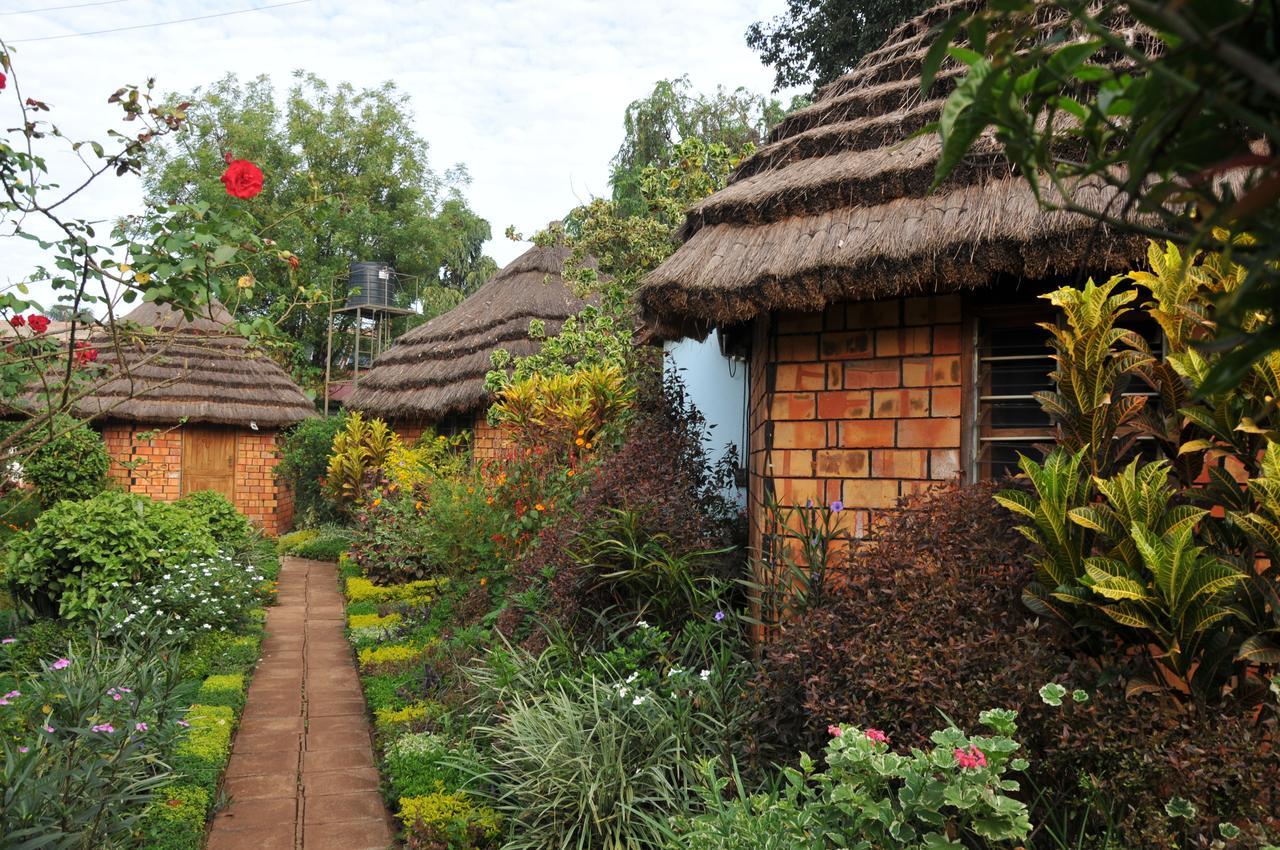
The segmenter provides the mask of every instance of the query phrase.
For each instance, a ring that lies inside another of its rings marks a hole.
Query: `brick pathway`
[[[262,660],[251,681],[242,722],[234,741],[224,786],[231,803],[215,817],[206,850],[384,850],[393,844],[393,830],[381,797],[364,702],[349,646],[343,635],[344,601],[338,590],[335,566],[327,563],[285,557],[280,574],[278,606],[269,610]]]

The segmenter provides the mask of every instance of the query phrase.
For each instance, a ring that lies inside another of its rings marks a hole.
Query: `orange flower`
[[[480,586],[483,587],[487,585],[487,578],[482,577],[479,582]]]
[[[575,475],[575,471],[573,469],[569,469],[566,473],[568,477],[572,477]]]
[[[415,506],[416,510],[421,511],[423,507],[423,503],[421,501],[417,501],[416,503],[415,501]]]
[[[585,442],[583,438],[582,437],[578,437],[575,441],[575,445],[579,446],[583,446]]]
[[[382,500],[380,497],[375,499],[372,503],[372,507],[376,508],[380,506]]]
[[[541,503],[537,503],[535,506],[535,510],[540,512],[545,511],[545,506]]]
[[[580,429],[576,432],[578,436],[584,436],[585,433],[585,429]]]
[[[491,497],[487,497],[486,502],[488,505],[492,505],[494,502],[494,498],[490,496]]]
[[[586,449],[591,449],[593,445],[591,442],[587,442],[585,446]]]

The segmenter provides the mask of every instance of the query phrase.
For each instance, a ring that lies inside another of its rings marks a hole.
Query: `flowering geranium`
[[[969,745],[966,749],[956,748],[954,751],[954,755],[959,766],[964,769],[978,769],[987,767],[987,760],[985,754],[974,745]]]
[[[260,193],[263,187],[263,174],[260,168],[250,161],[241,159],[230,159],[228,154],[228,165],[220,179],[224,184],[227,194],[240,199],[249,199]]]
[[[886,733],[879,729],[869,728],[865,732],[865,737],[870,741],[874,743],[889,743],[889,738]]]

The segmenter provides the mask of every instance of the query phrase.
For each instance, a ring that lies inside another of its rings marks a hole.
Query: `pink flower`
[[[0,640],[0,645],[7,645],[12,644],[17,642],[17,639],[12,637],[8,637]]]
[[[870,728],[865,731],[865,737],[874,743],[889,743],[889,737],[881,730]]]
[[[135,724],[135,731],[142,732],[148,732],[148,724],[144,722],[139,722]]]
[[[47,723],[42,726],[43,731],[50,734],[54,733],[56,729]]]
[[[60,658],[51,664],[51,670],[61,670],[70,666],[71,662],[65,658]]]
[[[11,704],[9,700],[0,696],[0,706],[7,706]]]
[[[29,752],[29,747],[24,746],[17,747],[18,752],[24,754]]]
[[[177,720],[177,725],[184,728],[189,728],[190,724],[184,720]]]
[[[971,745],[966,749],[958,748],[954,750],[954,755],[959,766],[965,769],[977,769],[987,767],[987,761],[984,753],[975,746]]]
[[[108,723],[106,724],[99,724],[91,727],[91,732],[112,733],[115,731],[113,726]]]
[[[11,699],[16,698],[21,696],[21,692],[17,690],[13,690],[5,694],[5,699]]]
[[[833,737],[840,737],[842,734],[842,730],[840,726],[836,725],[829,725],[827,730],[829,734]]]

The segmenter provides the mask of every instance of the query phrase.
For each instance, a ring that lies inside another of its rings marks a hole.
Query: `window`
[[[1023,454],[1039,459],[1054,438],[1053,423],[1032,394],[1053,389],[1049,375],[1054,366],[1049,333],[1036,323],[1052,320],[1052,313],[1035,304],[1027,304],[1018,309],[979,314],[977,320],[975,385],[976,389],[975,468],[979,479],[987,480],[1018,472],[1018,455]]]
[[[1017,472],[1020,454],[1040,461],[1056,437],[1051,417],[1043,411],[1033,394],[1055,389],[1050,375],[1056,364],[1052,357],[1051,334],[1038,324],[1055,322],[1055,312],[1042,301],[1012,305],[977,307],[975,311],[974,363],[975,369],[973,449],[975,475],[980,480],[998,479]],[[1144,316],[1130,315],[1124,326],[1141,334],[1157,357],[1163,356],[1164,342],[1159,326]],[[1147,396],[1147,405],[1159,404],[1159,396],[1140,380],[1134,378],[1122,390],[1126,396]],[[1150,437],[1140,437],[1132,450],[1146,456],[1155,452],[1156,446]]]

